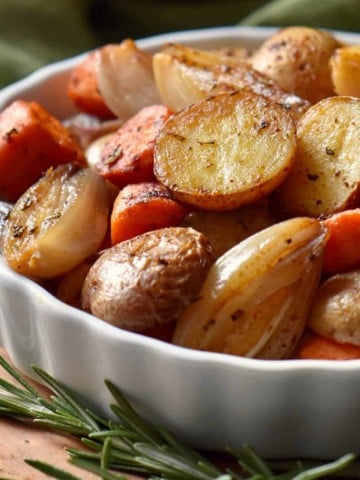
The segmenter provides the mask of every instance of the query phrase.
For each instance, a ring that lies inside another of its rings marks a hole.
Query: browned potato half
[[[177,322],[173,340],[175,344],[190,348],[227,353],[235,355],[268,359],[282,359],[290,356],[303,332],[312,297],[317,286],[321,270],[323,251],[327,233],[318,220],[307,218],[295,218],[272,226],[259,232],[236,245],[217,260],[210,270],[196,301],[186,308]]]
[[[4,229],[3,252],[4,258],[12,269],[25,275],[40,278],[53,278],[68,271],[97,251],[103,240],[107,227],[110,202],[106,181],[90,168],[81,168],[71,164],[66,164],[53,169],[49,169],[44,177],[32,186],[21,196],[12,209],[6,221]]]
[[[173,321],[178,318],[185,306],[195,299],[213,261],[210,247],[204,235],[190,228],[180,227],[170,227],[149,232],[118,244],[105,251],[91,267],[84,283],[82,294],[82,304],[84,308],[105,321],[122,328],[134,331],[141,331]]]
[[[350,343],[356,345],[360,345],[360,271],[354,271],[349,273],[339,274],[331,277],[322,284],[317,293],[311,312],[308,323],[309,328],[320,335],[327,337],[339,342]]]
[[[326,32],[308,27],[301,27],[296,26],[282,29],[265,41],[253,55],[250,60],[251,65],[257,70],[266,74],[271,78],[282,88],[314,103],[324,98],[334,94],[329,65],[330,58],[335,49],[342,46],[333,36]]]
[[[258,94],[262,95],[276,103],[283,105],[293,116],[297,121],[310,105],[307,101],[293,94],[284,91],[267,76],[253,69],[248,62],[231,57],[225,57],[220,54],[194,49],[181,45],[172,44],[161,52],[154,55],[153,64],[155,79],[163,102],[174,111],[178,111],[191,104],[210,95],[214,95],[223,92],[247,88]]]
[[[224,253],[238,243],[251,235],[275,223],[275,220],[266,208],[261,206],[247,206],[239,209],[227,212],[219,212],[200,210],[194,210],[187,215],[183,222],[183,226],[191,227],[198,231],[202,232],[208,239],[215,259],[219,258]]]
[[[298,145],[294,164],[288,176],[278,191],[279,208],[290,216],[303,215],[315,216],[326,215],[357,206],[359,201],[360,167],[360,99],[349,97],[338,96],[325,99],[310,108],[299,122],[297,131]]]
[[[336,49],[331,58],[330,62],[331,76],[335,92],[339,95],[346,95],[360,97],[360,45],[355,45],[351,46],[347,46],[342,48]]]
[[[262,97],[244,89],[228,94],[222,94],[202,100],[170,118],[166,123],[156,141],[154,158],[154,172],[159,181],[169,188],[176,198],[199,208],[218,211],[234,209],[262,198],[277,187],[284,179],[291,165],[296,145],[295,127],[291,116],[286,110]]]

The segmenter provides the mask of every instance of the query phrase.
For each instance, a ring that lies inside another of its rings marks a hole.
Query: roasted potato
[[[170,227],[145,233],[118,244],[105,251],[91,267],[86,277],[82,292],[82,307],[107,322],[122,328],[134,331],[141,331],[176,320],[185,306],[195,299],[213,261],[210,247],[204,235],[190,228],[180,227]]]
[[[279,208],[287,215],[291,216],[304,215],[312,216],[327,215],[357,206],[359,201],[360,186],[360,99],[349,97],[338,96],[322,100],[308,110],[299,122],[297,129],[298,144],[293,166],[289,174],[279,189],[277,195]]]
[[[313,304],[308,322],[309,328],[318,334],[339,342],[352,344],[360,346],[360,270],[351,272],[335,275],[326,280],[320,287],[317,293]]]
[[[296,139],[294,121],[286,110],[261,96],[244,89],[228,94],[220,94],[200,101],[182,111],[168,120],[156,140],[154,155],[154,171],[158,180],[171,190],[175,198],[200,208],[210,210],[231,210],[263,198],[282,182],[290,169],[296,145]]]
[[[295,26],[282,29],[265,41],[249,60],[253,68],[267,75],[284,90],[293,93],[314,103],[324,98],[334,94],[329,65],[330,58],[335,49],[342,46],[332,35],[320,30],[308,27],[299,27]]]
[[[218,54],[190,48],[185,46],[172,44],[161,52],[154,55],[153,64],[155,80],[163,102],[175,111],[179,111],[185,107],[211,95],[246,88],[281,105],[289,111],[296,121],[304,113],[309,106],[309,102],[282,89],[267,76],[253,69],[247,61],[222,56]]]
[[[182,226],[191,227],[205,235],[209,241],[215,259],[219,258],[224,253],[238,243],[251,235],[275,223],[275,219],[264,206],[247,206],[228,212],[218,212],[195,209],[188,214],[183,221]]]
[[[339,95],[346,95],[360,97],[360,45],[353,45],[340,48],[335,50],[330,60],[330,64],[331,76],[335,92]]]
[[[317,286],[321,270],[321,260],[327,233],[318,220],[306,218],[296,218],[272,226],[259,232],[236,245],[217,260],[210,270],[196,301],[185,309],[177,322],[173,340],[175,344],[191,348],[266,359],[282,359],[290,356],[303,332],[312,297]]]

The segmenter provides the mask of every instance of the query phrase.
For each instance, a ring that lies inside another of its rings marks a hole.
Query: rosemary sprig
[[[35,423],[47,428],[66,432],[80,438],[87,450],[68,449],[70,463],[93,473],[106,480],[126,480],[125,475],[116,472],[137,472],[153,480],[310,480],[318,478],[324,478],[343,470],[352,463],[354,468],[355,455],[348,454],[335,461],[322,465],[312,465],[309,469],[303,462],[297,462],[287,465],[287,470],[283,472],[273,469],[270,462],[265,462],[250,446],[245,446],[240,453],[230,452],[241,468],[237,471],[228,468],[223,471],[201,454],[178,442],[172,435],[160,428],[151,425],[139,416],[117,387],[109,381],[105,381],[116,402],[110,407],[119,420],[115,421],[102,418],[79,403],[65,386],[41,369],[34,366],[33,370],[54,393],[49,399],[42,395],[0,355],[0,365],[20,384],[20,388],[4,380],[0,380],[0,415],[16,418],[32,419]],[[27,463],[51,477],[60,480],[82,480],[76,476],[40,461],[26,460]],[[354,479],[360,477],[360,468],[352,471]]]

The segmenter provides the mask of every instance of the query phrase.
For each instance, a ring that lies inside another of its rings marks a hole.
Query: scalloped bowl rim
[[[49,310],[55,310],[70,318],[72,322],[88,323],[89,327],[103,335],[118,339],[124,342],[137,344],[145,348],[160,350],[169,356],[173,356],[184,361],[223,364],[263,371],[273,371],[278,372],[292,370],[331,370],[345,371],[360,368],[360,359],[342,361],[312,360],[291,359],[287,360],[268,360],[256,359],[220,353],[204,351],[181,347],[161,340],[118,328],[90,314],[62,302],[37,283],[9,269],[0,257],[0,279],[8,277],[8,280],[28,294],[33,291],[35,297],[42,300]]]

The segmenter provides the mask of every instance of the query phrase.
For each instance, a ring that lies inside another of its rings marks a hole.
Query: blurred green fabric
[[[120,41],[126,37],[138,38],[169,31],[225,25],[233,25],[239,23],[243,25],[305,25],[351,31],[360,31],[360,0],[186,0],[49,0],[0,0],[0,88],[24,76],[44,64],[76,54],[106,43]]]

